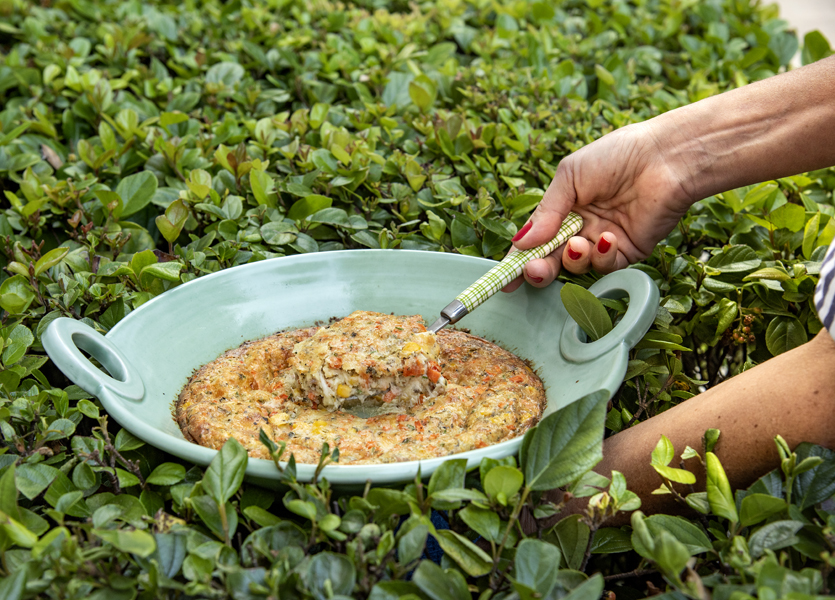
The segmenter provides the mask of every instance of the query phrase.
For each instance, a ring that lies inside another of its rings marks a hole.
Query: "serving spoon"
[[[510,253],[500,262],[460,294],[440,312],[441,316],[428,327],[428,331],[436,333],[448,324],[454,324],[512,281],[522,274],[523,266],[531,260],[545,257],[581,230],[583,223],[583,218],[571,211],[565,219],[555,237],[545,244],[526,250]]]

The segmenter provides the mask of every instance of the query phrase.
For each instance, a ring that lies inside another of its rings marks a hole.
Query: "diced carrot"
[[[524,377],[521,375],[516,375],[508,379],[511,380],[509,381],[516,383],[521,383],[524,381]]]
[[[427,375],[429,379],[432,383],[437,383],[441,376],[441,371],[436,363],[431,363],[427,370]]]
[[[328,364],[331,368],[338,369],[342,367],[342,356],[331,356],[328,360]]]
[[[406,361],[404,366],[403,375],[408,377],[412,377],[421,375],[423,371],[420,364],[416,359],[411,358]]]
[[[383,396],[382,400],[385,402],[390,402],[395,398],[396,394],[391,390],[390,390]]]

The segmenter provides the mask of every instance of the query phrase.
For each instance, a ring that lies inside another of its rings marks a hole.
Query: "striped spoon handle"
[[[448,305],[441,312],[441,317],[427,329],[436,332],[449,323],[455,323],[505,286],[521,275],[524,265],[531,260],[545,257],[580,231],[583,224],[582,218],[575,213],[569,213],[563,222],[556,236],[550,241],[540,246],[531,249],[510,253],[500,262],[460,294]]]

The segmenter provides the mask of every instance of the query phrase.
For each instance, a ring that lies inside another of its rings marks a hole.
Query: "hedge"
[[[653,328],[632,352],[625,383],[608,406],[594,395],[576,403],[530,432],[518,460],[484,461],[478,472],[466,473],[460,460],[449,460],[432,478],[397,489],[370,487],[360,496],[335,494],[326,480],[302,485],[283,462],[286,496],[240,481],[246,456],[232,440],[206,471],[166,456],[110,422],[96,399],[68,382],[46,358],[40,340],[47,323],[61,315],[79,319],[103,332],[157,294],[210,272],[292,254],[351,248],[419,249],[500,258],[543,194],[561,157],[616,128],[785,70],[800,44],[776,10],[748,0],[686,2],[589,0],[494,2],[483,0],[312,2],[281,0],[184,1],[0,0],[0,235],[2,240],[0,414],[0,598],[433,598],[636,598],[657,593],[670,598],[812,598],[832,587],[835,455],[805,444],[792,451],[777,439],[783,465],[746,490],[731,491],[712,449],[719,432],[708,431],[702,450],[673,449],[663,438],[653,455],[662,487],[692,477],[668,465],[683,450],[691,470],[708,469],[715,493],[681,496],[697,517],[632,514],[632,528],[601,527],[605,517],[640,507],[623,477],[566,472],[563,454],[581,441],[625,429],[769,357],[801,344],[821,328],[810,302],[824,249],[835,235],[835,170],[824,170],[729,192],[699,202],[640,268],[652,276],[662,291],[662,306]],[[543,492],[551,486],[591,499],[588,515],[564,517]],[[832,51],[816,31],[805,37],[801,60],[811,63]],[[581,451],[576,462],[587,470],[599,460],[599,442]],[[523,512],[538,520],[537,532],[521,530]],[[624,303],[606,302],[615,319]],[[587,287],[595,274],[572,279]],[[559,423],[575,423],[575,436]]]

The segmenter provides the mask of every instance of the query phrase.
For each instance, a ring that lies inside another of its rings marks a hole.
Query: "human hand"
[[[531,261],[524,267],[523,278],[536,287],[546,287],[556,278],[562,266],[577,274],[593,269],[605,274],[649,256],[657,243],[671,231],[695,200],[694,191],[688,185],[688,170],[665,157],[664,142],[658,137],[664,133],[648,122],[628,126],[610,133],[563,159],[553,180],[536,210],[514,239],[515,249],[525,250],[545,243],[554,237],[567,213],[572,210],[584,218],[584,225],[579,234],[545,258]],[[513,291],[523,283],[521,277],[505,287],[503,291]]]

